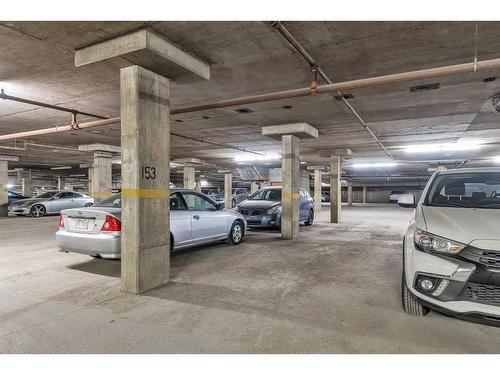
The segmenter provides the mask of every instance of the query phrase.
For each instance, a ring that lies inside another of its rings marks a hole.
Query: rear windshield
[[[250,200],[262,200],[277,201],[281,201],[281,189],[264,189],[266,190],[261,190],[257,192],[248,199]]]
[[[500,172],[484,172],[470,173],[459,174],[443,174],[439,175],[434,179],[423,204],[431,206],[454,207],[481,208],[500,209]]]
[[[113,195],[101,201],[94,205],[94,207],[111,207],[120,208],[121,206],[121,194],[119,193],[114,195]]]

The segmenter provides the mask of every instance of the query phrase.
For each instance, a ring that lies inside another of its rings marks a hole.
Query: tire
[[[403,308],[407,314],[418,316],[425,316],[430,310],[420,302],[412,293],[407,286],[404,270],[403,269],[401,286],[402,284],[402,289],[401,294]]]
[[[314,218],[314,210],[311,209],[309,213],[309,217],[308,218],[306,222],[305,220],[305,225],[307,226],[311,226],[313,224]]]
[[[230,244],[235,245],[239,245],[243,241],[244,233],[244,227],[241,221],[235,221],[232,226],[228,237],[229,241]]]
[[[32,206],[30,210],[30,215],[33,217],[41,217],[45,216],[46,212],[46,210],[44,206],[40,204],[35,204],[37,205]]]
[[[86,207],[90,207],[94,204],[93,203],[89,203],[91,202],[87,203],[83,206]]]

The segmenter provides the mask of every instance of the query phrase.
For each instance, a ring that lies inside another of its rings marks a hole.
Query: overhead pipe
[[[317,94],[335,93],[339,91],[351,90],[388,85],[431,78],[500,69],[500,58],[495,59],[486,60],[475,63],[468,63],[395,74],[361,79],[329,84],[321,85],[317,86]],[[219,100],[206,103],[180,107],[170,110],[172,115],[222,108],[294,98],[310,96],[310,87],[268,93],[236,98]],[[10,134],[4,135],[0,135],[0,141],[30,137],[66,131],[75,130],[69,125]],[[115,117],[105,120],[98,120],[90,122],[77,124],[80,129],[90,128],[120,123],[120,117]]]
[[[106,117],[86,112],[81,111],[74,109],[65,107],[42,102],[18,97],[5,94],[4,90],[2,88],[0,91],[0,98],[5,100],[9,100],[23,103],[37,106],[75,114],[78,114],[86,116],[91,117],[102,119],[106,119]]]

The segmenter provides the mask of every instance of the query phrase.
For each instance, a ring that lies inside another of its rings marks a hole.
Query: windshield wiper
[[[467,208],[474,208],[473,206],[469,205],[458,204],[454,202],[455,203],[443,202],[438,202],[440,203],[432,204],[427,204],[428,206],[443,207],[450,207]]]

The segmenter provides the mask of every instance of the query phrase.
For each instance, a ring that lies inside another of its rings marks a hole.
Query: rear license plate
[[[75,224],[76,229],[83,230],[88,230],[89,224],[89,219],[76,219],[76,226]]]

